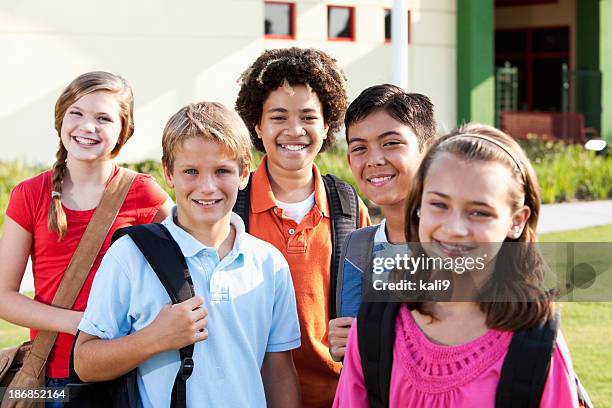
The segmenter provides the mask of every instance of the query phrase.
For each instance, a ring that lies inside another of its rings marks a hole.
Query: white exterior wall
[[[347,74],[351,100],[366,86],[391,80],[391,46],[384,43],[384,7],[392,8],[392,0],[335,0],[332,5],[351,5],[356,7],[356,42],[331,42],[327,40],[327,2],[315,0],[296,0],[296,40],[263,39],[263,0],[181,0],[174,2],[159,0],[112,0],[84,2],[73,0],[11,0],[0,5],[0,54],[3,60],[0,78],[0,160],[20,160],[32,163],[52,163],[58,139],[53,126],[53,112],[56,99],[68,82],[81,73],[93,70],[105,70],[122,75],[132,84],[135,97],[135,134],[119,155],[119,162],[161,157],[161,133],[167,119],[181,106],[198,99],[217,100],[233,107],[238,89],[236,81],[240,74],[264,49],[290,46],[315,47],[328,51],[337,59]],[[409,91],[426,93],[434,102],[440,129],[455,126],[456,106],[456,17],[455,0],[411,0],[412,18],[412,44],[410,58]]]

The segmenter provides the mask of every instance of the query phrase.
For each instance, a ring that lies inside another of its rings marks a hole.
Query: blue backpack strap
[[[391,372],[393,361],[393,352],[395,340],[395,322],[401,303],[397,302],[362,302],[357,319],[357,333],[360,357],[365,384],[368,394],[369,403],[371,408],[389,408],[389,399]]]
[[[559,326],[559,314],[555,313],[551,319],[539,325],[530,328],[515,331],[508,349],[502,368],[501,374],[496,393],[496,408],[524,407],[529,408],[538,408],[546,380]]]
[[[353,317],[357,315],[361,301],[363,280],[371,275],[372,265],[372,253],[375,235],[379,226],[371,226],[358,229],[350,233],[344,241],[340,255],[341,261],[339,268],[336,287],[336,313],[337,317],[351,316]]]
[[[360,224],[359,213],[359,203],[358,196],[354,188],[348,183],[333,175],[328,174],[322,177],[323,181],[325,187],[330,209],[332,246],[332,254],[330,262],[330,269],[331,273],[330,280],[331,284],[330,293],[330,319],[336,318],[336,298],[338,275],[342,259],[341,256],[341,248],[348,234],[358,228]]]
[[[192,280],[184,257],[178,245],[164,225],[160,224],[144,224],[120,229],[113,234],[113,242],[124,235],[128,235],[140,250],[166,290],[173,304],[180,303],[195,296]],[[194,364],[192,357],[194,344],[179,349],[181,365],[176,377],[172,391],[171,408],[186,408],[186,381],[193,372]]]

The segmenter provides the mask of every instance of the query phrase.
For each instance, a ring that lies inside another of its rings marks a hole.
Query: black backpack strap
[[[397,302],[362,302],[357,319],[357,332],[360,357],[365,384],[368,394],[369,403],[371,408],[389,408],[389,399],[391,372],[393,361],[393,352],[395,340],[395,322],[401,303]]]
[[[519,330],[514,333],[503,364],[501,374],[496,393],[496,408],[515,407],[535,408],[539,407],[549,368],[551,358],[555,345],[556,337],[559,325],[559,314],[555,313],[553,318],[540,325],[527,329]]]
[[[379,225],[357,229],[347,235],[342,246],[336,286],[336,317],[354,315],[345,311],[345,309],[349,309],[357,311],[361,300],[362,287],[364,278],[367,282],[371,276],[372,264],[372,253],[375,235]],[[345,262],[349,262],[359,270],[356,274],[353,269],[344,271]],[[359,296],[358,300],[354,296]]]
[[[192,280],[184,257],[178,245],[169,232],[163,224],[145,224],[118,229],[113,235],[113,242],[124,235],[129,235],[144,256],[166,290],[171,299],[173,304],[180,303],[195,296]],[[192,373],[194,366],[193,357],[194,344],[179,349],[181,365],[176,377],[172,391],[171,408],[186,408],[186,382]]]
[[[342,259],[340,255],[343,243],[348,234],[358,228],[360,224],[359,213],[359,203],[357,194],[354,188],[349,184],[335,176],[329,174],[322,177],[325,187],[330,209],[332,245],[331,270],[330,283],[331,281],[330,296],[330,319],[336,318],[336,286],[338,278],[338,273]]]
[[[233,207],[232,211],[241,217],[244,223],[246,232],[250,231],[249,230],[249,222],[250,202],[250,198],[251,184],[253,173],[251,173],[249,177],[248,183],[244,189],[238,191],[237,199]]]

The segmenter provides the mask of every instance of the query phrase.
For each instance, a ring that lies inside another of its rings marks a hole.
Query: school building
[[[24,0],[0,2],[0,53],[3,63],[0,78],[0,160],[22,160],[40,163],[52,162],[57,141],[53,127],[54,102],[65,85],[78,74],[92,70],[106,70],[123,75],[134,88],[136,130],[133,140],[128,143],[118,159],[128,161],[161,157],[161,132],[167,119],[181,106],[198,99],[216,100],[232,106],[238,91],[237,78],[264,49],[293,46],[318,48],[330,52],[339,62],[348,77],[351,100],[365,87],[392,80],[391,11],[393,0],[178,0],[82,1],[70,0]],[[583,118],[571,126],[572,131],[612,139],[612,115],[604,111],[612,102],[612,0],[409,0],[408,23],[408,91],[425,93],[434,101],[441,132],[467,120],[502,125],[509,112],[533,114],[517,122],[524,131],[552,128],[552,117]]]

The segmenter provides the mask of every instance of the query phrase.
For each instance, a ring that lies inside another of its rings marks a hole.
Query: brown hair
[[[177,147],[181,147],[186,140],[198,137],[219,143],[235,156],[241,170],[252,163],[251,142],[248,131],[244,123],[234,110],[220,103],[203,101],[193,103],[182,108],[169,119],[163,132],[162,143],[163,154],[162,162],[167,168],[172,173],[175,157],[174,157]]]
[[[513,183],[509,188],[511,209],[517,210],[524,205],[529,207],[531,214],[519,238],[506,238],[505,242],[519,242],[532,243],[537,241],[536,230],[540,207],[540,194],[536,174],[527,157],[516,141],[506,134],[490,126],[478,124],[466,124],[435,141],[423,159],[416,176],[406,202],[405,231],[407,242],[418,243],[411,245],[416,257],[425,252],[419,243],[419,220],[418,211],[421,204],[424,184],[428,172],[434,160],[442,153],[449,153],[465,161],[501,162],[513,172]],[[549,293],[543,289],[544,273],[544,262],[535,245],[513,245],[514,252],[512,256],[504,256],[504,263],[498,260],[503,257],[498,256],[492,278],[481,289],[481,294],[486,294],[487,299],[504,299],[507,301],[479,301],[479,307],[486,316],[487,327],[503,330],[515,330],[533,326],[551,317],[553,308]],[[435,317],[427,307],[427,303],[417,302],[408,302],[408,307],[430,316]],[[503,245],[501,251],[507,250],[508,245]]]
[[[321,102],[325,124],[329,126],[328,137],[324,140],[321,151],[325,151],[335,143],[335,134],[339,131],[348,102],[346,77],[337,65],[336,60],[326,53],[312,48],[304,49],[293,47],[291,48],[268,50],[262,53],[255,61],[239,78],[240,88],[235,108],[245,122],[250,133],[253,144],[258,151],[266,152],[262,142],[258,137],[254,127],[261,122],[263,106],[270,93],[286,83],[291,86],[302,85],[309,87],[315,92]]]
[[[348,143],[348,130],[350,126],[365,119],[369,115],[376,111],[382,110],[401,123],[409,127],[414,133],[417,139],[419,151],[423,151],[436,135],[436,123],[434,117],[434,107],[431,101],[427,96],[416,93],[407,93],[400,87],[389,84],[382,84],[369,87],[362,91],[358,97],[349,105],[344,119],[346,139]]]
[[[67,171],[66,161],[67,157],[67,152],[61,140],[61,130],[64,117],[69,107],[85,95],[98,91],[104,91],[114,96],[119,104],[120,110],[119,115],[121,119],[122,128],[116,145],[111,153],[111,157],[115,157],[134,132],[133,109],[133,95],[131,87],[121,76],[101,71],[96,71],[83,74],[74,79],[64,90],[57,100],[55,107],[55,128],[60,139],[52,174],[52,195],[47,224],[49,231],[57,232],[61,241],[67,229],[67,221],[61,202],[62,183]]]

